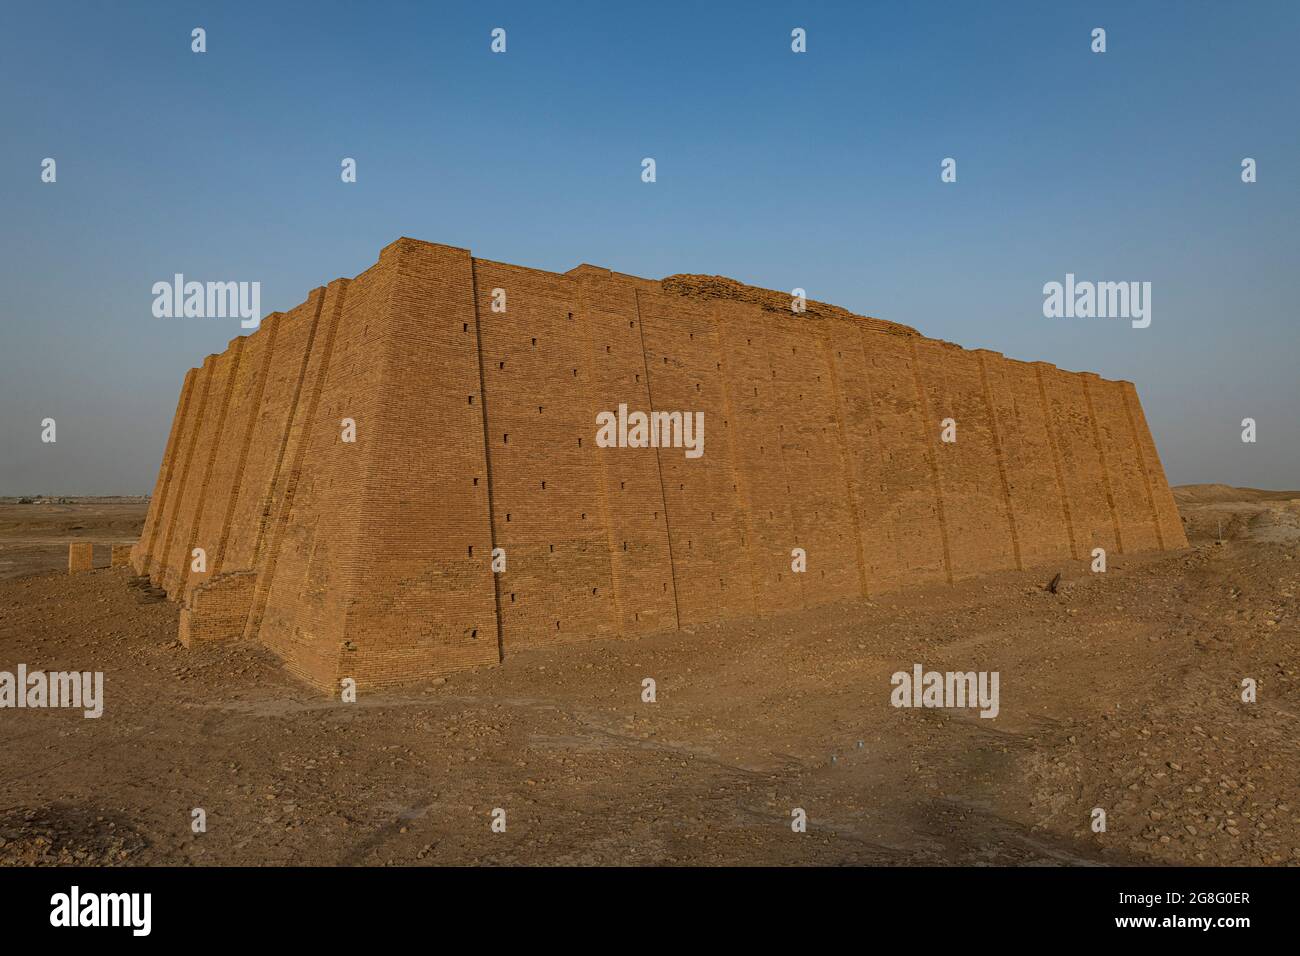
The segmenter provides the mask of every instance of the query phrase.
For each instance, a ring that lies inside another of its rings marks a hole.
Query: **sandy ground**
[[[175,641],[177,608],[132,586],[129,568],[62,574],[70,537],[103,542],[132,540],[143,522],[144,503],[0,504],[0,670],[103,670],[106,712],[97,720],[63,709],[0,709],[0,864],[1054,864],[1159,863],[1300,865],[1300,688],[1297,684],[1300,495],[1192,485],[1177,492],[1194,548],[1180,553],[1115,557],[1101,576],[1080,563],[995,575],[778,617],[629,640],[555,646],[511,655],[503,665],[345,703],[322,697],[287,677],[272,654],[238,644],[190,652]],[[972,709],[895,709],[889,676],[916,663],[928,669],[999,672],[1000,714],[984,720]],[[1241,680],[1258,681],[1258,702],[1242,703]],[[792,808],[807,811],[807,833],[791,832]],[[644,677],[657,680],[657,702],[640,701]],[[1105,833],[1089,828],[1094,807],[1106,812]],[[206,833],[190,828],[195,807],[206,812]],[[495,808],[505,810],[506,832],[491,831]],[[1044,587],[1058,570],[1064,575],[1056,594]]]
[[[20,504],[17,498],[0,498],[0,580],[27,575],[39,571],[67,570],[68,542],[89,540],[95,543],[95,567],[109,567],[111,545],[133,543],[138,540],[148,506],[148,498],[52,499],[59,503],[39,504]]]

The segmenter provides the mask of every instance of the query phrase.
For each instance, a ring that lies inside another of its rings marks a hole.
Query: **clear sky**
[[[1289,2],[688,3],[174,2],[4,4],[0,21],[0,493],[135,494],[151,492],[185,370],[242,333],[237,319],[155,319],[151,285],[178,272],[195,279],[261,281],[263,312],[292,308],[314,286],[367,269],[383,245],[403,235],[470,248],[478,256],[562,272],[583,261],[654,279],[677,272],[717,273],[911,325],[934,337],[1136,382],[1170,480],[1300,488],[1300,249],[1300,4]],[[1043,317],[1043,283],[1078,279],[1152,282],[1152,323]],[[340,182],[341,158],[357,159],[358,183]],[[492,28],[507,29],[507,53],[489,51]],[[791,53],[792,28],[806,28],[808,53]],[[191,29],[207,29],[207,53],[191,53]],[[1092,28],[1106,28],[1107,53],[1090,52]],[[656,158],[657,183],[641,182],[641,158]],[[957,183],[939,181],[943,158],[957,159]],[[57,443],[40,442],[44,417],[57,419]],[[1258,182],[1241,182],[1242,158],[1257,160]],[[1244,417],[1258,421],[1258,442],[1240,441]],[[57,183],[41,183],[43,158],[57,160]]]

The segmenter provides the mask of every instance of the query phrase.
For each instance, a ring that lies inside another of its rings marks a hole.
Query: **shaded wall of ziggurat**
[[[911,329],[814,302],[795,315],[786,296],[716,277],[678,276],[655,282],[584,265],[561,275],[474,258],[466,250],[402,238],[384,249],[375,265],[354,279],[337,279],[186,374],[134,566],[180,602],[184,643],[245,638],[269,645],[300,678],[325,689],[350,676],[363,686],[410,681],[499,660],[515,647],[658,630],[874,595],[897,587],[1092,555],[1186,547],[1186,539],[1134,386],[928,339]],[[602,448],[596,446],[596,414],[626,408],[705,413],[704,454],[690,460],[681,448]],[[807,552],[807,572],[791,571],[795,547]],[[957,422],[957,442],[943,442],[941,422]],[[505,549],[506,570],[492,572],[493,548]],[[495,289],[506,291],[506,312],[493,311]],[[344,419],[355,421],[355,441],[343,441]]]

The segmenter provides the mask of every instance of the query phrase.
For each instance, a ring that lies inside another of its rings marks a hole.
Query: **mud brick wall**
[[[257,519],[252,561],[256,580],[244,636],[261,639],[285,659],[289,669],[307,678],[328,677],[341,635],[342,619],[330,622],[322,633],[300,626],[298,616],[308,613],[313,591],[303,581],[318,518],[310,496],[300,497],[305,458],[314,447],[312,475],[328,471],[335,443],[341,443],[341,428],[329,429],[317,414],[349,285],[348,280],[337,280],[303,306],[296,316],[291,312],[286,347],[279,352],[279,365],[284,367],[276,397],[283,397],[283,408],[277,408],[276,421],[283,421],[283,435],[274,463],[267,461],[266,505],[255,515]]]
[[[178,504],[184,493],[194,449],[194,437],[204,417],[210,381],[211,355],[200,368],[191,370],[188,380],[189,396],[184,405],[181,424],[176,436],[176,444],[168,468],[169,476],[164,495],[153,498],[146,522],[147,530],[150,517],[154,517],[154,527],[149,536],[149,543],[143,557],[141,573],[147,574],[155,585],[161,584],[165,565],[165,557],[170,551],[179,509]]]
[[[83,542],[71,542],[69,546],[69,552],[68,569],[70,573],[89,571],[93,569],[93,543]]]
[[[951,579],[956,579],[995,569],[1016,567],[1016,547],[1007,491],[1001,480],[992,416],[984,389],[979,355],[950,344],[915,338],[913,346],[927,427],[926,441],[935,464],[937,491],[941,501]],[[949,418],[956,424],[955,441],[943,442],[943,422]]]
[[[346,323],[360,322],[361,347],[369,366],[357,399],[363,407],[357,425],[370,431],[363,453],[364,483],[360,486],[353,542],[321,542],[346,549],[338,553],[350,590],[344,639],[350,647],[338,673],[364,684],[418,678],[500,659],[490,555],[492,532],[489,514],[481,398],[470,404],[480,382],[471,256],[464,250],[401,239],[382,253],[373,299]]]
[[[1119,382],[1124,399],[1124,406],[1137,447],[1139,460],[1154,512],[1158,545],[1162,549],[1175,549],[1187,547],[1187,540],[1175,502],[1161,463],[1135,387],[1132,382]]]
[[[819,335],[811,337],[796,322],[768,312],[768,334],[763,337],[770,373],[767,389],[775,403],[769,410],[769,419],[775,419],[779,461],[788,484],[786,496],[794,522],[797,546],[807,552],[807,572],[789,575],[789,559],[781,573],[799,580],[804,605],[865,595],[865,572],[861,566],[853,529],[853,514],[846,495],[847,465],[839,433],[834,372],[828,358],[826,344]],[[743,391],[743,382],[736,381],[737,388]]]
[[[1119,531],[1108,491],[1108,483],[1088,406],[1084,376],[1051,367],[1040,366],[1040,373],[1047,399],[1051,432],[1061,465],[1065,496],[1069,502],[1073,535],[1081,558],[1088,558],[1094,548],[1101,547],[1109,553],[1120,551]]]
[[[496,661],[518,647],[672,628],[867,596],[918,583],[1087,558],[1098,545],[1113,553],[1186,547],[1185,537],[1134,386],[929,339],[914,330],[817,302],[795,315],[785,295],[710,276],[672,276],[660,283],[585,264],[562,275],[475,258],[466,250],[402,238],[384,249],[375,265],[353,279],[337,279],[186,374],[134,565],[182,602],[181,637],[187,643],[243,637],[267,644],[298,677],[332,692],[346,676],[365,686],[408,681]],[[682,448],[597,448],[595,415],[626,410],[704,413],[704,455],[690,460]],[[189,570],[194,547],[207,550],[207,572]],[[807,552],[807,572],[791,571],[795,548]],[[491,571],[493,548],[505,550],[506,572]],[[945,418],[956,421],[957,442],[941,441]],[[492,311],[496,288],[506,292],[506,312]],[[355,421],[355,442],[343,441],[343,419]]]
[[[583,429],[592,436],[591,456],[602,495],[613,601],[622,633],[629,634],[678,627],[679,619],[659,456],[652,454],[608,454],[594,447],[594,431]],[[620,400],[631,409],[652,409],[636,286],[598,267],[582,266],[569,273],[577,285],[579,327],[585,338],[585,377],[593,409],[615,411]]]
[[[227,382],[223,409],[218,414],[222,421],[212,448],[188,554],[195,548],[202,548],[206,555],[206,570],[197,573],[187,561],[183,581],[184,592],[202,585],[220,572],[227,547],[232,508],[242,482],[242,471],[247,458],[251,424],[258,405],[258,389],[265,375],[268,334],[261,330],[253,335],[231,341],[229,348],[237,354]]]
[[[612,573],[607,491],[595,442],[592,364],[577,283],[574,278],[479,260],[473,264],[478,314],[470,319],[471,329],[477,323],[487,400],[480,411],[485,421],[487,463],[491,479],[491,514],[495,546],[506,549],[507,573],[498,576],[502,638],[505,648],[620,632],[621,614],[616,606]],[[493,288],[506,290],[506,313],[491,312]]]
[[[169,555],[164,567],[164,586],[169,590],[178,589],[183,592],[193,572],[194,552],[201,544],[205,557],[202,566],[209,569],[215,556],[214,541],[200,538],[204,515],[217,515],[225,499],[213,478],[217,463],[224,458],[223,436],[242,359],[244,339],[237,337],[213,363],[212,380],[209,392],[209,411],[198,428],[195,448],[190,466],[193,474],[188,483],[178,516],[178,528],[175,537],[175,554]]]
[[[867,366],[859,387],[867,393],[878,444],[875,462],[869,449],[852,449],[874,478],[875,489],[866,488],[860,506],[875,512],[877,521],[884,526],[879,541],[866,544],[886,549],[876,555],[874,581],[877,590],[884,591],[910,582],[951,581],[949,549],[937,461],[932,447],[938,436],[938,421],[927,407],[914,346],[909,337],[878,335],[862,329],[857,340]],[[844,388],[850,395],[856,391],[854,380],[847,380]],[[872,521],[863,522],[863,535],[868,534]]]
[[[1060,473],[1048,424],[1048,409],[1039,387],[1038,368],[1033,364],[1007,359],[992,353],[983,353],[982,357],[989,396],[998,432],[1002,463],[1021,565],[1029,568],[1063,556],[1075,556],[1068,517],[1068,503],[1064,497]]]
[[[272,488],[283,453],[283,443],[289,427],[289,417],[306,347],[306,335],[314,320],[317,289],[307,301],[284,314],[268,316],[250,338],[249,353],[263,352],[264,370],[257,388],[244,401],[250,406],[246,452],[238,489],[235,493],[225,545],[220,551],[214,570],[217,574],[227,570],[253,569],[272,506]]]
[[[1085,375],[1090,415],[1105,467],[1109,491],[1121,533],[1124,551],[1141,551],[1161,548],[1154,502],[1147,484],[1134,426],[1125,409],[1123,385],[1092,375]]]
[[[131,564],[132,553],[134,549],[134,545],[111,545],[110,554],[110,567],[126,566]]]
[[[181,435],[188,420],[189,404],[197,374],[196,370],[190,369],[185,375],[161,465],[140,538],[132,549],[131,564],[138,575],[148,573],[148,564],[162,524],[162,519],[176,469],[177,449],[181,443]]]
[[[185,606],[181,608],[178,636],[185,646],[191,647],[199,643],[225,641],[242,632],[248,613],[256,577],[255,572],[247,571],[207,577],[187,590]]]
[[[258,460],[255,477],[262,504],[248,515],[251,521],[243,547],[251,550],[251,568],[258,573],[245,633],[248,638],[258,638],[275,572],[278,550],[295,492],[295,466],[299,463],[306,430],[307,407],[322,361],[320,343],[321,316],[326,296],[317,289],[309,299],[286,315],[281,328],[285,347],[279,351],[273,363],[275,378],[267,407],[267,426],[276,429],[276,440]],[[242,563],[230,566],[229,570],[245,567]]]
[[[680,624],[687,625],[753,613],[756,604],[748,548],[742,541],[744,530],[734,464],[734,451],[721,364],[722,357],[711,304],[675,296],[637,290],[638,310],[643,333],[648,395],[652,409],[704,414],[704,454],[697,459],[687,459],[683,448],[633,449],[603,449],[605,455],[637,454],[647,450],[658,458]]]
[[[751,302],[720,300],[712,305],[719,342],[718,356],[725,393],[725,416],[720,423],[706,420],[705,456],[711,455],[725,431],[730,442],[733,493],[741,521],[741,545],[748,560],[753,609],[762,613],[804,606],[803,575],[792,573],[792,548],[801,547],[809,554],[809,567],[821,570],[823,556],[800,536],[794,504],[794,487],[799,463],[788,461],[783,446],[795,436],[786,437],[780,387],[774,380],[772,358],[766,337],[775,333],[776,320]]]

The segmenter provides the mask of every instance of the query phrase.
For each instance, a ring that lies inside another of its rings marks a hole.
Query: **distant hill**
[[[1257,501],[1278,500],[1285,501],[1300,499],[1300,490],[1285,491],[1275,491],[1247,488],[1241,488],[1218,483],[1209,484],[1190,484],[1171,487],[1175,501],[1180,504],[1190,504],[1235,501]]]

